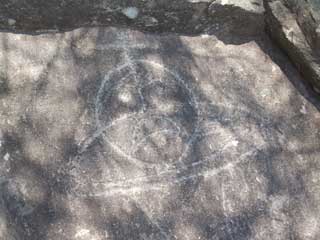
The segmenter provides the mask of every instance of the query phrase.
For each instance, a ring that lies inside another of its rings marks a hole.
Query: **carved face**
[[[103,134],[104,140],[116,150],[119,154],[128,159],[142,163],[149,163],[157,164],[162,162],[171,163],[181,160],[188,148],[189,143],[196,130],[198,113],[197,112],[196,104],[191,92],[179,76],[156,63],[144,61],[139,61],[130,65],[126,65],[114,71],[104,79],[97,97],[96,106],[96,114],[97,128],[104,129]]]

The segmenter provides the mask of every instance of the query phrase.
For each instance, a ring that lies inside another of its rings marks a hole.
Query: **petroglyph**
[[[289,239],[290,235],[282,234],[290,225],[285,222],[301,220],[297,228],[302,235],[315,237],[317,233],[312,225],[319,214],[311,205],[318,202],[317,189],[319,178],[317,168],[319,133],[313,129],[319,129],[319,114],[311,104],[297,93],[287,79],[281,68],[272,63],[260,49],[261,45],[250,41],[239,45],[219,42],[216,38],[150,35],[130,30],[97,28],[76,30],[61,35],[61,45],[55,36],[42,36],[8,35],[8,78],[10,94],[1,97],[0,170],[0,210],[7,225],[19,234],[18,239],[154,239],[260,239],[264,237]],[[36,75],[30,72],[18,73],[24,69],[39,69]],[[280,207],[275,207],[280,196],[284,196],[288,204],[279,202]],[[260,97],[262,89],[270,89],[267,97]],[[48,55],[47,46],[57,52]],[[284,220],[279,223],[273,219]]]
[[[104,162],[104,168],[117,169],[105,171],[99,178],[94,176],[84,181],[83,172],[77,174],[77,169],[73,175],[78,182],[90,181],[90,190],[82,190],[83,186],[78,184],[74,189],[74,194],[81,196],[106,197],[116,194],[125,195],[133,195],[146,191],[167,191],[171,186],[200,178],[210,178],[216,176],[225,171],[231,172],[240,165],[253,158],[263,144],[258,141],[255,146],[237,138],[242,135],[235,134],[237,127],[232,131],[226,126],[213,119],[207,108],[199,99],[191,82],[183,78],[180,74],[159,62],[142,59],[136,59],[132,53],[134,49],[143,49],[149,47],[142,43],[137,44],[121,34],[119,43],[110,45],[110,49],[115,49],[121,51],[122,63],[104,76],[98,89],[95,101],[94,117],[96,129],[94,133],[80,144],[79,156],[76,157],[74,169],[82,168],[81,164],[89,157],[87,152],[99,141],[102,146],[101,152],[112,152],[112,154],[101,153],[97,160],[90,161]],[[249,115],[250,111],[244,108],[237,109],[232,106],[211,103],[216,107],[222,107],[230,112],[236,111],[244,115]],[[127,174],[127,170],[122,170],[122,164],[132,166],[132,174]],[[108,45],[100,45],[95,48],[99,51],[108,51]],[[154,46],[153,51],[159,48]],[[197,157],[193,156],[196,151]]]
[[[132,58],[128,45],[132,49],[141,49],[146,48],[145,44],[137,44],[133,43],[124,35],[120,35],[121,43],[113,44],[109,46],[97,46],[97,50],[102,51],[110,49],[122,50],[122,55],[124,63],[107,74],[102,81],[97,95],[95,107],[95,119],[97,128],[96,132],[82,143],[80,153],[84,152],[89,145],[97,138],[103,136],[104,141],[112,147],[118,154],[140,166],[150,158],[146,156],[145,151],[153,152],[157,146],[152,147],[147,144],[149,140],[156,140],[163,147],[174,139],[178,147],[178,151],[172,153],[171,159],[182,160],[188,150],[188,146],[193,140],[194,136],[197,132],[199,111],[198,107],[191,90],[181,78],[178,74],[170,70],[159,63],[140,59],[136,60]],[[128,132],[133,134],[131,141],[124,141],[124,138],[118,139],[120,135],[116,130],[122,128],[126,126]],[[185,116],[179,116],[179,114],[190,114],[194,116],[192,119]],[[191,120],[183,124],[184,119]],[[147,131],[142,134],[141,129]],[[152,158],[161,158],[160,155]],[[165,99],[168,95],[171,99]],[[149,161],[149,164],[155,160]]]

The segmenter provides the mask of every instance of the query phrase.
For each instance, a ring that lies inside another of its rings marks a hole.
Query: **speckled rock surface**
[[[261,0],[220,0],[104,1],[35,1],[8,0],[0,2],[0,29],[12,32],[0,34],[0,240],[240,240],[320,240],[320,102],[288,60],[264,33],[264,18]]]
[[[273,39],[277,41],[281,47],[290,57],[297,67],[302,73],[307,81],[312,84],[315,90],[320,94],[320,18],[319,1],[306,1],[284,0],[265,0],[266,14],[267,27]]]
[[[308,43],[311,47],[313,51],[316,51],[318,55],[320,52],[320,27],[319,29],[320,23],[320,0],[315,0],[303,1],[295,3],[291,0],[287,1],[291,4],[288,4],[289,9],[293,12],[301,29],[305,36]]]
[[[182,239],[238,240],[249,239],[311,239],[320,239],[320,160],[320,121],[319,104],[301,82],[299,75],[284,56],[270,42],[266,35],[254,38],[200,35],[195,37],[184,37],[173,34],[145,34],[137,31],[112,28],[84,28],[66,33],[46,34],[35,36],[7,33],[0,33],[0,67],[1,79],[0,106],[0,240],[33,240]]]
[[[243,1],[225,0],[221,1],[207,0],[135,0],[131,1],[125,0],[84,0],[44,1],[36,0],[32,1],[16,0],[5,0],[0,2],[0,29],[11,31],[40,33],[38,32],[69,30],[79,27],[90,26],[109,26],[128,27],[138,29],[143,31],[160,32],[169,32],[189,34],[193,34],[211,31],[212,27],[216,27],[217,23],[239,24],[239,19],[250,28],[250,26],[260,23],[246,20],[254,15],[260,15],[263,8],[262,0]],[[218,6],[220,11],[211,11]]]

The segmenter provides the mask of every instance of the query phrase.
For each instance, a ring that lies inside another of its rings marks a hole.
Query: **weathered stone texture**
[[[315,90],[320,94],[320,24],[319,11],[314,1],[313,5],[307,1],[279,0],[265,0],[266,14],[267,27],[273,39],[277,41],[281,47],[289,56],[303,74],[308,82],[312,84]]]
[[[285,56],[270,41],[264,33],[263,10],[259,1],[164,1],[15,1],[0,1],[1,27],[15,33],[0,33],[0,240],[231,240],[320,240],[320,148],[320,103]],[[99,24],[117,26],[81,28],[66,32],[47,32],[82,26]],[[30,30],[36,35],[16,33]],[[192,34],[192,36],[182,36],[176,33]],[[146,33],[136,29],[153,32]]]
[[[136,0],[132,1],[120,0],[88,0],[40,1],[6,0],[0,2],[0,29],[10,31],[35,32],[70,30],[78,27],[91,26],[118,26],[135,28],[143,31],[162,32],[171,32],[189,34],[194,34],[209,31],[213,25],[220,22],[224,23],[237,22],[240,18],[248,27],[255,23],[246,19],[244,10],[257,14],[263,12],[262,0],[256,0],[249,3],[248,1],[229,1],[198,0],[194,1],[188,0]],[[217,11],[210,11],[217,6],[225,6]],[[230,15],[230,11],[238,13]]]
[[[268,37],[241,39],[241,45],[227,44],[213,36],[181,37],[174,35],[157,35],[113,28],[83,28],[71,32],[36,36],[1,33],[0,69],[8,90],[1,93],[0,104],[0,178],[1,182],[0,223],[0,236],[5,239],[27,240],[160,239],[319,239],[319,192],[320,174],[319,170],[320,112],[292,86],[302,80],[283,55],[268,42]],[[312,96],[300,89],[307,99]]]

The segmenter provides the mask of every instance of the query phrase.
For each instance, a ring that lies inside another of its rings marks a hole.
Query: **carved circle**
[[[196,100],[191,90],[179,75],[158,63],[144,60],[136,60],[136,61],[125,64],[110,72],[102,82],[96,100],[96,123],[99,134],[118,154],[138,164],[160,164],[164,162],[170,164],[183,159],[189,150],[189,146],[193,140],[198,127],[198,118],[199,112]]]

